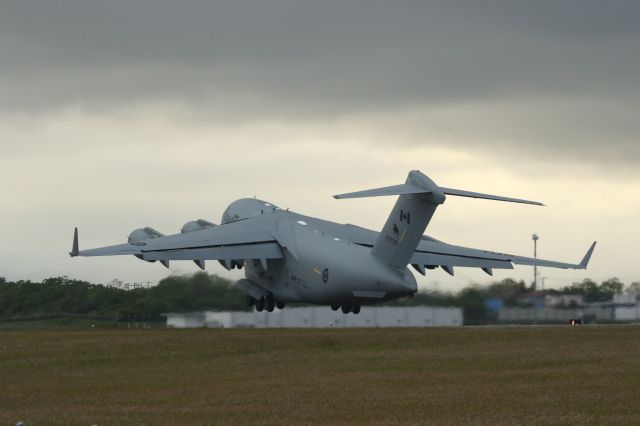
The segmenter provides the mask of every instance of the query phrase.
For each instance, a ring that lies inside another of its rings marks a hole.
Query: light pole
[[[537,296],[535,293],[537,289],[537,280],[538,276],[537,269],[537,241],[539,240],[539,236],[534,233],[532,237],[534,244],[534,280],[533,284],[534,300],[534,324],[537,324],[538,314],[538,309]]]
[[[537,241],[539,240],[539,236],[537,234],[533,234],[532,237],[534,244],[534,261],[535,259],[534,266],[534,275],[533,290],[536,291],[537,287],[537,276],[538,278],[537,269]]]

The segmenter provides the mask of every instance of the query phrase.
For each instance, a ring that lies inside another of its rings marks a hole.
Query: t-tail
[[[333,196],[338,199],[357,198],[399,195],[398,199],[389,217],[372,249],[372,255],[394,268],[400,270],[405,270],[438,206],[444,203],[447,195],[486,199],[509,202],[537,205],[543,205],[539,202],[440,187],[428,177],[419,171],[415,170],[410,172],[404,184],[350,193]]]

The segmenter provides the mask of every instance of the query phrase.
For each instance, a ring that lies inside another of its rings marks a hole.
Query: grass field
[[[405,423],[464,424],[640,424],[640,327],[629,326],[471,328],[441,329],[211,330],[0,330],[0,424],[12,425],[23,419],[28,426],[58,424],[110,425],[119,424],[266,424],[353,423],[390,424]]]

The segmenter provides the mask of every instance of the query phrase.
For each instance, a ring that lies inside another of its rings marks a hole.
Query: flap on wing
[[[279,244],[273,243],[265,243],[247,244],[206,248],[180,249],[161,251],[142,251],[142,259],[150,261],[155,260],[222,260],[253,259],[279,259],[283,257],[282,251]]]
[[[443,254],[431,253],[415,252],[409,263],[414,264],[432,266],[465,267],[483,268],[492,269],[513,269],[513,265],[508,260],[474,257],[451,254]]]
[[[78,251],[76,255],[86,257],[93,256],[102,256],[125,255],[134,255],[140,253],[140,246],[136,246],[131,244],[125,243],[126,244],[121,244],[98,248]]]

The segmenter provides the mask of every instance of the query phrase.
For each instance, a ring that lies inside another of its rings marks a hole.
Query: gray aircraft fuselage
[[[417,290],[417,283],[410,269],[394,270],[372,255],[369,247],[356,244],[347,239],[339,232],[331,232],[345,225],[320,220],[280,209],[264,201],[253,199],[240,199],[231,204],[223,215],[222,224],[244,220],[263,215],[274,215],[274,221],[278,230],[288,235],[289,250],[284,250],[284,259],[268,259],[266,271],[258,260],[247,260],[244,265],[246,279],[253,282],[273,294],[274,299],[282,303],[293,303],[300,302],[325,305],[355,306],[381,302],[414,294]]]

